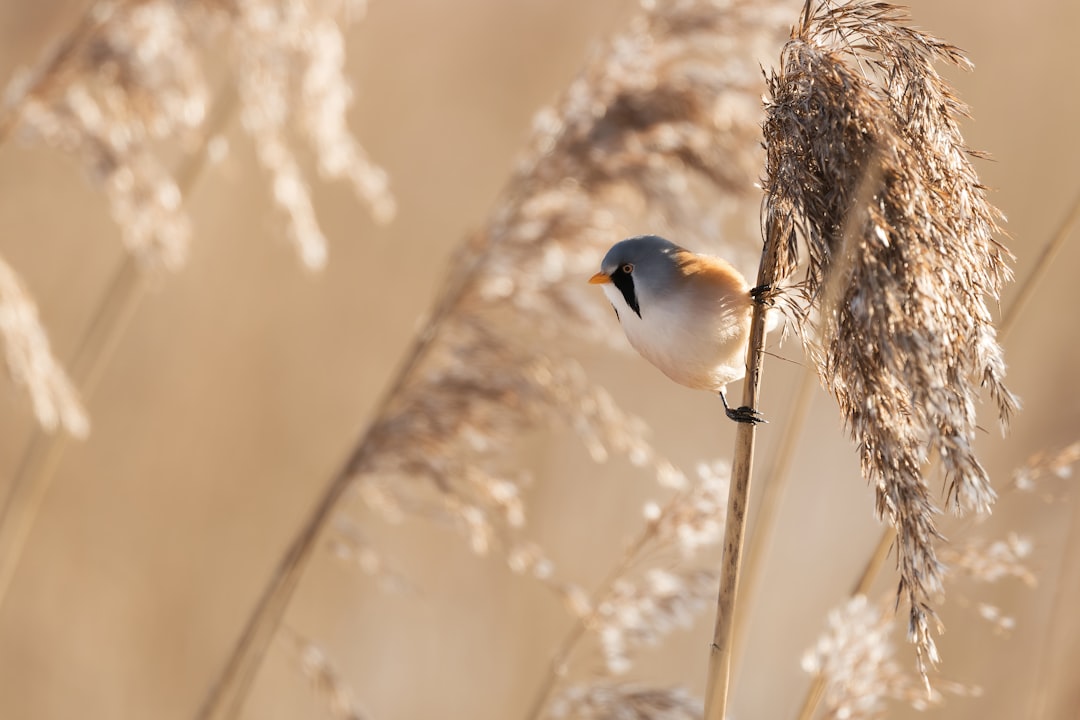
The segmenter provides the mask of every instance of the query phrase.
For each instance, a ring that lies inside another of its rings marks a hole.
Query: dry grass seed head
[[[701,463],[697,469],[697,480],[691,484],[683,477],[684,484],[663,508],[654,503],[646,504],[645,517],[653,534],[652,542],[659,549],[675,549],[681,559],[690,559],[702,548],[718,544],[723,537],[726,505],[730,486],[731,466],[726,461],[719,461],[709,464]]]
[[[318,700],[324,703],[329,716],[335,720],[366,720],[369,716],[359,710],[351,690],[346,684],[321,647],[310,640],[286,628],[287,632],[283,633],[281,637],[289,642],[296,654],[302,674],[307,678]]]
[[[643,645],[655,646],[667,635],[677,628],[688,628],[699,613],[708,606],[717,589],[717,575],[711,571],[695,568],[677,568],[670,570],[651,568],[636,582],[624,579],[616,582],[608,596],[599,604],[590,627],[599,636],[607,672],[613,675],[623,674],[631,668],[631,651]]]
[[[744,51],[780,35],[781,23],[773,5],[679,1],[654,3],[592,60],[555,106],[538,114],[527,150],[482,233],[466,245],[449,273],[455,280],[437,302],[437,314],[428,325],[429,343],[363,442],[354,468],[365,485],[379,485],[376,497],[436,492],[446,514],[457,519],[479,552],[512,535],[524,520],[516,491],[521,479],[507,464],[507,452],[526,429],[548,423],[572,429],[597,461],[616,451],[663,474],[668,466],[647,443],[645,424],[621,411],[608,394],[594,385],[564,351],[569,341],[595,336],[597,327],[614,328],[609,311],[583,281],[603,251],[631,225],[659,223],[684,236],[700,237],[721,215],[751,197],[760,148],[756,147],[760,77]]]
[[[825,387],[833,394],[860,453],[864,476],[877,487],[877,510],[897,528],[901,595],[910,603],[910,635],[918,650],[920,670],[937,656],[930,630],[932,599],[942,591],[942,568],[935,551],[937,506],[922,475],[930,451],[939,455],[947,478],[949,508],[987,511],[996,496],[973,450],[979,385],[989,390],[1004,424],[1017,402],[1003,384],[1004,364],[987,304],[1010,276],[1007,251],[994,239],[1000,214],[990,205],[972,167],[956,121],[965,111],[933,66],[936,61],[967,65],[959,50],[907,26],[904,11],[882,3],[857,2],[841,5],[808,2],[803,18],[782,53],[780,68],[770,75],[765,134],[767,153],[765,232],[783,239],[779,270],[784,277],[793,273],[799,260],[798,238],[803,240],[808,261],[802,335]]]
[[[274,201],[287,214],[289,231],[305,264],[316,269],[325,263],[326,245],[311,204],[309,187],[297,156],[296,134],[305,138],[317,157],[321,173],[332,179],[347,179],[378,221],[390,220],[395,210],[384,172],[372,164],[347,127],[346,115],[353,96],[344,74],[344,37],[339,19],[347,15],[340,0],[282,4],[266,0],[175,2],[171,0],[107,0],[95,4],[78,30],[33,72],[22,72],[9,85],[5,97],[6,120],[13,117],[24,137],[82,155],[93,180],[104,189],[127,248],[147,264],[176,268],[183,262],[190,233],[181,190],[165,160],[172,144],[190,143],[206,121],[210,96],[206,69],[217,40],[223,40],[230,55],[245,128],[252,137],[260,161],[272,176]]]
[[[324,176],[348,179],[378,221],[389,220],[395,211],[384,172],[372,164],[348,129],[346,115],[352,95],[344,74],[344,37],[338,18],[346,13],[340,0],[282,4],[265,0],[175,2],[171,0],[104,0],[92,4],[79,26],[34,69],[17,72],[5,90],[0,125],[0,143],[15,129],[23,137],[81,156],[92,181],[104,191],[126,247],[144,267],[177,269],[186,257],[190,231],[180,179],[169,169],[166,157],[192,144],[205,129],[210,95],[206,69],[216,41],[223,38],[231,54],[245,127],[254,140],[260,160],[272,176],[275,201],[289,217],[289,231],[306,265],[317,269],[325,262],[326,246],[312,207],[308,185],[296,155],[296,132],[308,140]],[[74,397],[64,386],[52,356],[39,354],[37,378],[53,377],[53,394]],[[30,383],[39,419],[49,428],[56,424],[39,384]],[[78,435],[87,429],[71,402],[65,424]],[[8,344],[9,359],[24,351]],[[19,363],[8,362],[14,374]]]
[[[702,716],[702,703],[683,688],[655,688],[623,683],[597,682],[591,684],[574,686],[567,689],[553,702],[547,716],[553,719],[582,720],[699,720]]]
[[[941,703],[944,698],[942,692],[963,696],[977,694],[978,689],[951,682],[939,682],[939,687],[929,692],[918,679],[903,671],[895,658],[896,649],[891,639],[895,616],[887,599],[872,604],[865,595],[856,595],[828,613],[826,628],[813,647],[803,655],[802,664],[804,672],[825,677],[825,687],[821,717],[839,720],[867,720],[884,717],[887,700],[898,700],[921,710]]]
[[[1033,543],[1029,538],[1010,532],[1004,539],[974,538],[962,543],[941,548],[941,560],[947,564],[950,575],[962,575],[981,582],[992,583],[1007,578],[1014,578],[1033,588],[1036,583],[1035,574],[1027,565],[1033,550]]]
[[[1074,465],[1080,460],[1080,442],[1076,442],[1052,451],[1041,451],[1031,456],[1025,464],[1014,471],[1010,487],[1019,491],[1028,492],[1035,491],[1046,478],[1054,477],[1061,479],[1072,477]]]
[[[16,384],[24,386],[29,394],[35,416],[42,427],[51,432],[61,427],[75,437],[85,437],[89,430],[89,420],[76,389],[53,355],[48,338],[40,322],[35,304],[10,266],[0,257],[0,337],[3,341],[8,372]]]
[[[367,205],[376,222],[389,222],[397,212],[385,172],[373,164],[348,128],[347,112],[352,100],[352,90],[344,74],[345,40],[339,18],[353,19],[359,14],[344,12],[349,3],[339,1],[280,3],[263,0],[247,0],[236,3],[222,3],[221,9],[228,13],[228,45],[236,70],[237,86],[242,106],[241,121],[253,140],[259,161],[271,176],[274,201],[286,212],[289,234],[306,266],[317,270],[326,263],[327,245],[315,215],[310,192],[293,137],[297,132],[304,136],[317,157],[319,170],[325,178],[349,180],[356,196]]]
[[[102,2],[91,10],[79,31],[34,72],[23,71],[7,86],[5,112],[15,113],[22,136],[81,156],[92,180],[103,189],[127,249],[147,265],[177,268],[185,261],[191,226],[182,207],[181,192],[160,154],[158,144],[169,139],[188,140],[206,118],[209,90],[185,6],[165,0],[150,0],[143,2]]]

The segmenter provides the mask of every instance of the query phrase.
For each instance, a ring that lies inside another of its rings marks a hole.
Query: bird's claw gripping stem
[[[719,393],[723,403],[726,415],[730,419],[736,422],[751,424],[767,424],[768,422],[758,411],[748,406],[743,406],[732,409],[727,405],[725,393]]]
[[[764,284],[752,288],[749,293],[754,302],[760,305],[770,304],[770,298],[773,288],[772,284]]]

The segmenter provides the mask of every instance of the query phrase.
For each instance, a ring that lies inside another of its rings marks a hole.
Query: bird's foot
[[[770,296],[773,290],[773,286],[770,284],[764,284],[752,288],[749,293],[754,302],[760,305],[771,304],[770,300],[771,300]]]
[[[759,412],[748,406],[743,406],[733,409],[728,406],[725,393],[722,390],[719,394],[721,398],[727,417],[736,422],[751,424],[766,423],[768,422]]]
[[[758,411],[748,406],[742,406],[734,409],[724,408],[728,418],[736,422],[750,424],[767,424],[768,422]]]

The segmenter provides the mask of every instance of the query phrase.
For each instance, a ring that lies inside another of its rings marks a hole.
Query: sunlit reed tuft
[[[207,116],[210,90],[188,14],[203,14],[167,0],[149,0],[145,2],[98,2],[87,14],[78,30],[35,69],[21,72],[7,87],[5,112],[23,139],[40,142],[80,156],[92,181],[104,191],[127,249],[147,264],[176,268],[185,261],[190,234],[190,225],[178,185],[160,151],[163,140],[189,140]]]
[[[25,387],[29,395],[35,416],[42,427],[50,431],[62,428],[76,437],[83,437],[89,432],[89,421],[76,389],[53,355],[47,335],[40,322],[35,304],[12,269],[0,257],[0,335],[3,339],[7,369],[16,384]]]
[[[709,605],[716,592],[717,577],[714,572],[702,569],[693,569],[670,571],[652,567],[637,582],[626,579],[616,582],[607,598],[599,605],[594,627],[599,636],[607,671],[614,675],[623,674],[631,668],[630,650],[639,645],[656,645],[675,628],[688,628],[702,610]]]
[[[243,125],[253,140],[259,160],[271,176],[274,202],[286,213],[288,232],[306,266],[317,269],[326,264],[326,241],[317,221],[300,153],[302,138],[313,151],[323,177],[348,180],[378,222],[390,221],[396,210],[385,173],[370,161],[346,124],[353,93],[344,74],[344,20],[361,17],[364,4],[342,0],[283,4],[261,0],[234,3],[221,0],[98,0],[88,9],[78,26],[34,68],[21,70],[8,82],[0,111],[0,143],[14,134],[25,141],[38,142],[79,156],[92,182],[104,192],[126,247],[145,267],[175,269],[184,264],[192,232],[180,180],[171,168],[173,156],[197,146],[211,114],[211,78],[222,54],[231,61],[229,80],[236,90],[219,94],[225,104],[238,94]]]
[[[184,149],[201,129],[210,111],[210,68],[224,45],[240,101],[242,124],[252,137],[259,160],[271,175],[274,201],[285,212],[291,237],[307,267],[319,268],[326,262],[326,242],[316,218],[296,141],[302,136],[314,152],[324,177],[348,180],[378,221],[388,221],[396,212],[384,172],[370,162],[345,121],[353,93],[344,75],[343,19],[363,15],[355,9],[348,14],[342,1],[281,4],[256,0],[243,2],[151,0],[102,0],[96,3],[70,38],[34,70],[21,73],[6,89],[5,129],[13,127],[26,137],[81,155],[94,181],[106,191],[114,217],[129,249],[147,263],[174,268],[183,263],[191,231],[180,190],[165,159],[172,144]]]
[[[694,698],[684,688],[656,688],[626,683],[622,684],[598,682],[570,687],[554,702],[548,716],[554,720],[682,720],[699,720],[702,716],[700,701]]]
[[[770,74],[765,135],[767,149],[766,228],[781,240],[781,274],[792,275],[800,259],[800,240],[807,260],[804,340],[826,389],[833,394],[859,450],[864,476],[877,488],[877,512],[896,527],[901,596],[910,607],[909,638],[915,643],[921,671],[938,658],[931,632],[934,599],[942,593],[942,567],[936,552],[938,507],[923,472],[932,454],[939,457],[945,473],[949,509],[988,511],[996,495],[973,449],[980,387],[989,392],[1004,426],[1017,402],[1003,384],[1004,364],[987,303],[997,299],[1010,274],[1007,251],[994,239],[1000,214],[991,206],[971,164],[956,122],[966,111],[934,66],[935,61],[966,67],[968,62],[958,49],[908,26],[905,12],[888,4],[809,2],[781,55],[781,67]]]
[[[391,499],[424,487],[435,490],[436,501],[467,532],[474,550],[482,553],[525,521],[520,495],[523,479],[500,460],[526,427],[545,422],[572,429],[597,461],[616,451],[637,464],[652,464],[661,477],[666,466],[649,445],[644,424],[620,410],[608,393],[592,384],[565,352],[566,343],[606,328],[614,334],[609,310],[583,281],[606,248],[634,227],[663,227],[692,244],[748,209],[761,150],[756,142],[759,74],[751,59],[760,46],[779,36],[780,16],[774,6],[739,2],[722,9],[708,2],[656,2],[591,61],[554,107],[538,113],[526,151],[484,230],[462,249],[430,329],[430,342],[364,440],[355,468],[362,496],[385,508],[417,501]]]
[[[555,579],[553,563],[521,535],[528,519],[522,493],[530,478],[511,463],[512,452],[530,431],[547,426],[574,433],[597,461],[617,452],[637,465],[651,467],[664,483],[677,474],[651,447],[644,423],[619,408],[610,394],[592,383],[569,350],[598,335],[616,336],[609,309],[585,283],[605,249],[632,229],[655,228],[698,248],[717,247],[721,227],[744,226],[756,215],[761,79],[757,59],[780,43],[785,17],[778,4],[673,0],[648,3],[626,30],[597,51],[553,107],[538,113],[528,145],[489,219],[447,265],[445,288],[366,429],[280,561],[200,716],[225,717],[239,707],[318,537],[333,521],[348,490],[391,521],[412,514],[457,526],[478,554],[498,550],[516,572],[529,572],[553,589],[578,619],[595,612],[596,603],[576,585]],[[544,707],[553,679],[537,694],[536,713]]]
[[[1071,478],[1074,471],[1074,467],[1080,460],[1080,442],[1075,442],[1054,450],[1040,451],[1031,456],[1025,464],[1014,471],[1010,487],[1022,492],[1032,492],[1040,489],[1046,496],[1046,489],[1039,486],[1050,477],[1062,479]]]
[[[826,628],[813,647],[802,656],[803,671],[825,679],[821,718],[840,720],[866,720],[885,717],[886,703],[891,700],[900,701],[921,711],[944,701],[944,693],[960,696],[980,694],[979,689],[940,679],[928,693],[920,678],[904,671],[896,658],[896,648],[891,639],[895,617],[889,600],[872,603],[863,595],[857,595],[829,612]]]
[[[327,716],[334,720],[366,720],[369,716],[360,710],[351,690],[344,681],[339,671],[332,665],[321,646],[290,630],[281,637],[290,643],[299,663],[301,674],[307,679],[318,702],[325,707]]]

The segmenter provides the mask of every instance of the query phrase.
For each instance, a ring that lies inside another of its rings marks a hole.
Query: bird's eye
[[[634,265],[630,263],[625,263],[621,268],[622,272],[626,274],[631,274],[634,269]]]

